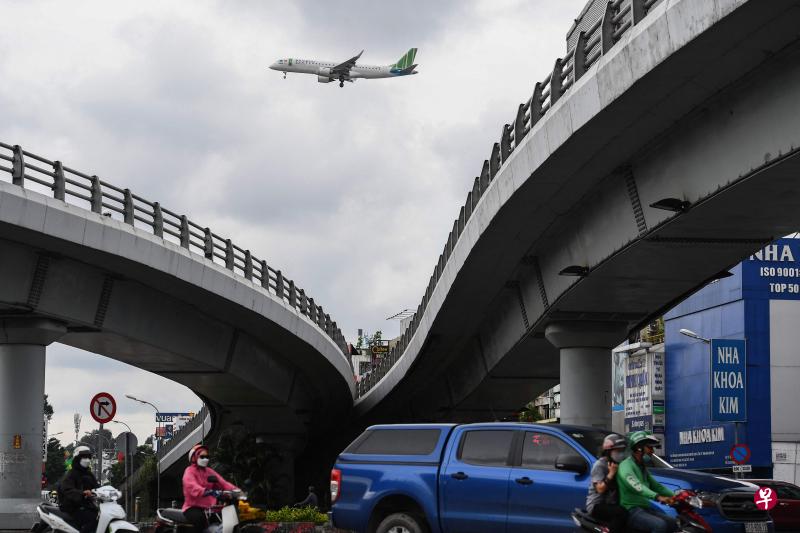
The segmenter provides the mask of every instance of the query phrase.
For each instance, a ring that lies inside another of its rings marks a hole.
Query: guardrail
[[[504,124],[500,140],[493,145],[489,159],[484,161],[480,176],[476,177],[449,235],[431,276],[426,290],[419,305],[408,326],[388,355],[381,359],[372,370],[357,383],[357,397],[363,396],[379,382],[401,357],[416,332],[423,314],[466,223],[500,168],[534,126],[577,80],[631,28],[640,21],[660,0],[616,0],[607,2],[603,15],[586,30],[580,32],[575,47],[563,58],[556,59],[553,71],[534,85],[533,94],[527,101],[519,105],[513,124]]]
[[[204,405],[190,420],[179,429],[173,433],[173,437],[168,441],[160,446],[156,454],[157,458],[159,461],[174,448],[178,445],[190,434],[204,423],[205,419],[210,413],[206,405]],[[202,441],[203,436],[201,436]]]
[[[89,175],[65,166],[61,161],[52,161],[24,150],[18,145],[0,144],[0,162],[9,161],[11,168],[0,164],[0,170],[10,174],[12,184],[25,188],[33,188],[42,192],[50,191],[55,199],[117,219],[132,226],[150,231],[155,236],[174,243],[256,283],[307,317],[332,339],[344,354],[348,353],[346,341],[340,330],[327,313],[292,280],[285,277],[281,271],[275,269],[231,241],[181,215],[162,207],[158,202],[151,202],[131,192],[108,183],[93,175]]]

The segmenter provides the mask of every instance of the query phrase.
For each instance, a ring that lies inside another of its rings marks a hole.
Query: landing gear
[[[340,76],[339,79],[339,84],[340,88],[343,88],[344,86],[344,80],[343,76]]]
[[[287,78],[287,74],[285,71],[283,74],[283,79],[286,79]]]

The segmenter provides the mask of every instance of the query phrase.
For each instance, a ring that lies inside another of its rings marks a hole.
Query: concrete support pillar
[[[627,330],[627,324],[616,322],[584,321],[566,322],[553,322],[547,326],[545,333],[547,340],[560,350],[561,423],[598,427],[610,429],[611,425],[611,348],[623,341]]]
[[[0,321],[0,530],[11,529],[29,529],[35,520],[35,508],[41,500],[40,495],[42,468],[43,401],[45,380],[45,347],[67,332],[63,325],[49,320],[8,318]]]

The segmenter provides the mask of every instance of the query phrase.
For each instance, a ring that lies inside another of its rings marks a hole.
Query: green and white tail
[[[391,65],[392,69],[402,70],[407,68],[413,65],[415,57],[417,52],[417,48],[410,48],[408,52],[401,57],[395,64]]]

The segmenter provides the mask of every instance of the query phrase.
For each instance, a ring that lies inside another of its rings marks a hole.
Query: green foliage
[[[47,394],[45,394],[44,397],[44,414],[48,421],[50,421],[51,420],[54,413],[54,410],[51,404],[49,403]]]
[[[95,429],[87,434],[85,434],[80,438],[79,443],[89,446],[95,454],[98,452],[98,436],[99,430]],[[101,435],[102,437],[101,441],[104,449],[107,449],[114,446],[114,442],[112,432],[104,428]]]
[[[212,467],[234,484],[247,490],[250,502],[271,506],[285,505],[291,496],[289,492],[290,480],[285,470],[286,452],[264,443],[256,443],[255,438],[242,428],[233,428],[220,436],[216,447],[211,449]]]
[[[66,470],[64,450],[59,440],[55,438],[49,438],[47,445],[47,459],[45,467],[45,474],[47,481],[47,488],[53,489],[58,482],[63,476]]]
[[[519,422],[527,422],[529,423],[534,422],[541,420],[540,416],[539,411],[534,404],[534,402],[529,402],[525,407],[519,414]]]
[[[267,511],[265,521],[270,522],[312,522],[318,525],[326,524],[328,519],[326,514],[319,511],[313,507],[309,507],[295,508],[286,506],[280,509]]]
[[[154,451],[149,445],[139,445],[133,459],[133,472],[135,473],[149,458],[154,456]],[[109,483],[113,486],[118,487],[122,486],[122,483],[126,477],[125,461],[121,461],[111,467],[109,475]]]
[[[382,340],[382,330],[378,330],[373,334],[371,335],[366,332],[359,336],[356,343],[355,348],[360,349],[364,347],[370,348],[374,345],[381,344]]]

